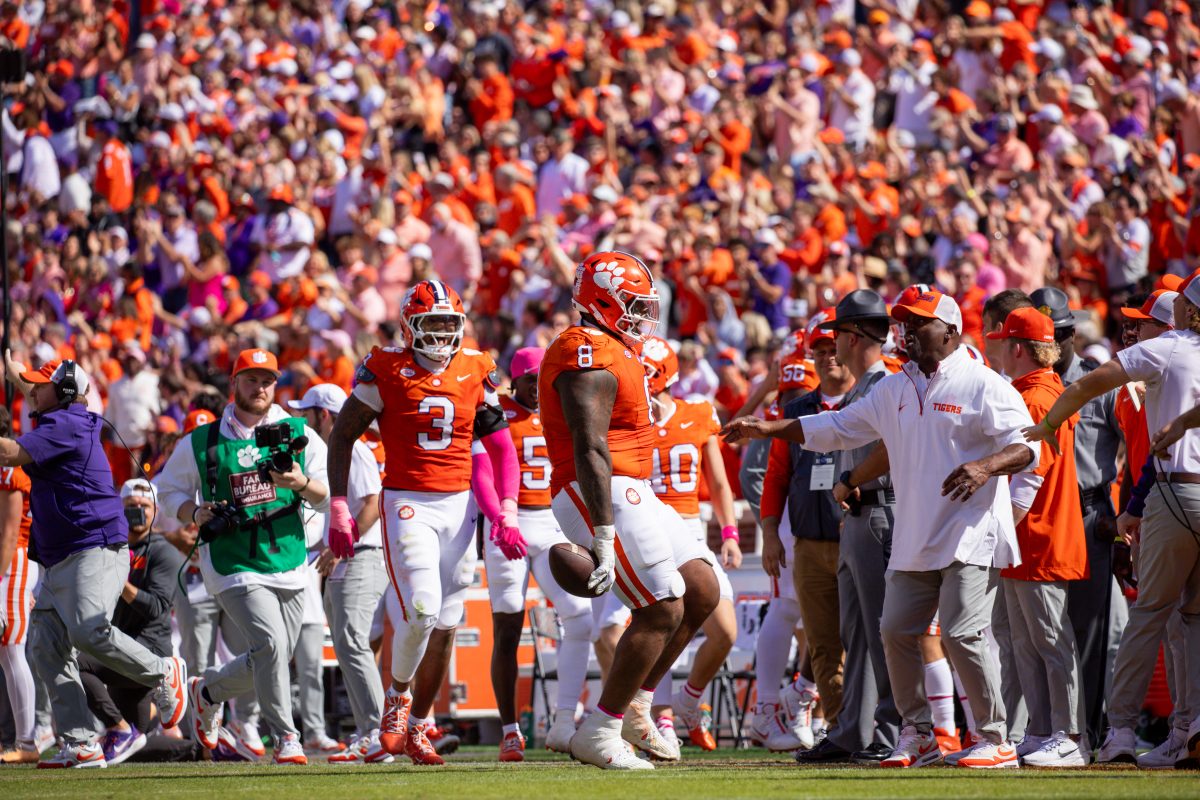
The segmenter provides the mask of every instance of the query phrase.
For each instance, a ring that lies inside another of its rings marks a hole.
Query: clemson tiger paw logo
[[[630,487],[626,491],[625,495],[628,502],[632,505],[638,505],[641,501],[640,495],[634,488]]]
[[[594,266],[593,279],[597,286],[607,291],[612,292],[621,286],[625,281],[624,275],[626,270],[616,261],[598,263]]]
[[[415,514],[414,509],[410,506],[404,505],[398,511],[398,515],[401,520],[408,520],[413,518]]]
[[[662,361],[667,358],[669,345],[664,341],[660,339],[648,339],[643,345],[642,351],[643,357],[656,361]]]
[[[259,454],[257,448],[253,446],[248,445],[238,450],[236,456],[239,466],[246,468],[253,467],[257,463]]]

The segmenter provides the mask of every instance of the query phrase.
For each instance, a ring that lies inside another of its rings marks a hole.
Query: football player
[[[537,382],[544,349],[531,347],[517,350],[510,365],[511,396],[501,395],[500,401],[520,463],[520,487],[515,508],[497,503],[489,460],[476,458],[476,479],[472,481],[479,507],[491,522],[491,534],[484,546],[489,597],[493,614],[493,644],[491,675],[503,729],[499,760],[508,762],[523,761],[524,741],[518,726],[516,701],[517,655],[525,613],[525,599],[531,573],[559,616],[563,634],[557,650],[558,693],[557,710],[546,737],[547,749],[568,754],[570,741],[575,732],[574,715],[586,678],[592,622],[590,601],[567,593],[555,582],[549,568],[549,550],[555,543],[566,542],[550,507],[550,467],[545,434],[538,408]]]
[[[676,516],[656,497],[649,481],[655,434],[646,377],[637,352],[659,323],[659,297],[647,266],[631,254],[609,251],[592,254],[577,267],[572,298],[582,321],[559,334],[547,350],[539,375],[539,405],[551,460],[551,506],[564,534],[574,543],[591,548],[599,564],[589,579],[589,589],[599,596],[613,587],[633,618],[621,639],[595,712],[586,719],[569,743],[572,756],[605,769],[648,769],[653,765],[632,755],[622,738],[662,759],[678,760],[679,750],[663,739],[650,716],[651,692],[716,605],[720,595],[710,551],[685,532],[664,530]]]
[[[711,492],[714,513],[721,528],[722,541],[720,555],[714,567],[720,590],[720,600],[716,610],[704,623],[705,640],[697,650],[687,682],[676,694],[671,695],[671,676],[669,670],[656,689],[654,708],[656,723],[668,740],[675,736],[674,722],[668,713],[673,709],[693,744],[709,751],[716,749],[716,741],[699,706],[704,689],[720,669],[733,645],[737,631],[732,587],[723,567],[737,569],[742,560],[732,494],[716,434],[721,427],[714,406],[706,400],[675,400],[668,390],[678,379],[678,358],[669,343],[653,336],[643,346],[642,359],[647,375],[657,435],[652,456],[652,485],[656,494],[682,518],[700,546],[707,548],[707,524],[699,514],[699,493],[701,473]]]
[[[400,602],[401,616],[393,638],[390,687],[386,693],[380,736],[382,748],[393,754],[405,753],[417,763],[442,764],[427,738],[424,722],[408,725],[413,703],[410,687],[435,629],[451,632],[462,619],[464,594],[473,580],[475,561],[473,546],[477,513],[470,497],[473,438],[479,438],[489,455],[503,504],[516,504],[518,468],[516,454],[495,395],[495,364],[489,355],[462,347],[465,319],[462,303],[455,290],[438,280],[425,280],[409,288],[401,310],[405,348],[374,348],[358,368],[354,391],[343,407],[330,437],[329,467],[332,480],[329,545],[335,556],[352,559],[358,533],[345,499],[352,447],[374,419],[378,420],[382,441],[388,456],[382,494],[383,545],[388,574]]]

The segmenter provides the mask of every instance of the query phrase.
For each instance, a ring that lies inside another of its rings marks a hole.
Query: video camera
[[[259,426],[255,431],[255,447],[269,450],[268,454],[257,462],[256,467],[260,480],[266,483],[273,482],[269,472],[283,473],[289,471],[294,463],[293,453],[301,452],[308,444],[308,438],[302,435],[293,437],[293,429],[288,422],[280,422],[275,424]]]
[[[241,521],[236,508],[227,502],[221,502],[216,504],[211,508],[212,518],[199,527],[198,535],[201,541],[208,543],[221,536],[234,531],[240,526]]]

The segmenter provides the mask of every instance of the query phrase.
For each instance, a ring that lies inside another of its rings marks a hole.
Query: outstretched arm
[[[1079,411],[1087,402],[1111,390],[1118,388],[1131,380],[1120,360],[1113,359],[1072,384],[1059,397],[1043,418],[1036,424],[1024,430],[1024,435],[1027,441],[1048,441],[1057,451],[1057,443],[1055,435],[1057,428]]]

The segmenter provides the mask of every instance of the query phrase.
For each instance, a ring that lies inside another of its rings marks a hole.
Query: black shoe
[[[800,764],[816,764],[845,763],[850,761],[851,757],[850,753],[826,738],[817,744],[811,749],[797,752],[794,759]]]
[[[855,763],[866,764],[878,764],[890,756],[895,749],[884,744],[876,742],[869,745],[864,749],[853,754],[852,759]]]

